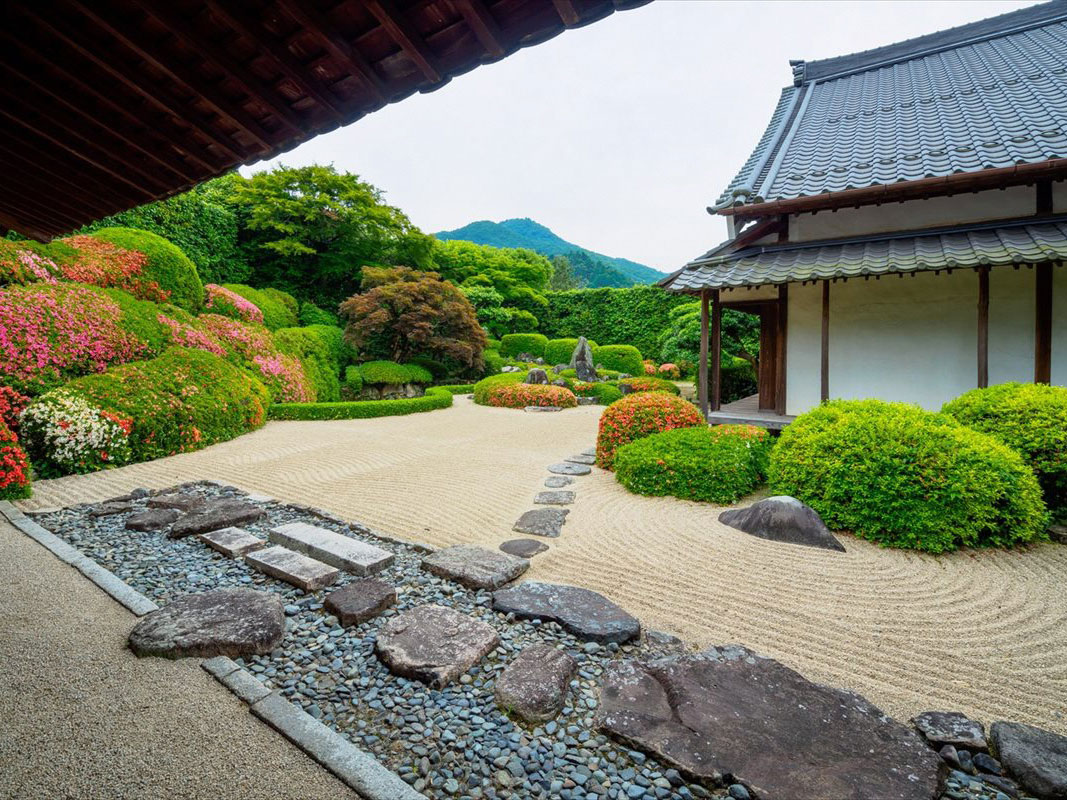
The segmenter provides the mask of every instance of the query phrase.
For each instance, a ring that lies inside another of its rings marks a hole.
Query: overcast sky
[[[569,241],[597,251],[671,271],[725,238],[725,222],[705,211],[740,168],[766,126],[782,87],[792,82],[788,59],[815,60],[864,50],[1028,6],[1034,2],[868,0],[861,2],[716,2],[710,0],[657,0],[646,6],[617,14],[463,75],[433,93],[414,96],[292,150],[270,164],[332,163],[375,184],[425,232],[451,229],[481,219],[533,218]]]

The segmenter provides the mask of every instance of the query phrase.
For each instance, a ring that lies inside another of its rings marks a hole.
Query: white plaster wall
[[[1053,269],[1053,317],[1051,382],[1056,385],[1067,386],[1067,265],[1060,265]]]
[[[1067,181],[1053,182],[1053,213],[1063,213],[1067,212]]]
[[[732,289],[725,289],[720,292],[720,300],[725,303],[730,302],[736,302],[766,300],[776,300],[778,297],[778,287],[769,285],[757,287],[744,287]]]

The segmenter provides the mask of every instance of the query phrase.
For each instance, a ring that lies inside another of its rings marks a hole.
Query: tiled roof
[[[659,284],[671,290],[682,292],[816,280],[960,268],[1067,261],[1067,219],[1066,215],[1037,222],[1030,220],[861,237],[843,240],[751,247],[730,253],[705,257],[692,262]]]
[[[788,199],[871,186],[1067,157],[1067,0],[1055,1],[877,50],[816,62],[793,62],[796,85],[784,89],[768,128],[748,161],[718,200],[713,210],[749,203]]]

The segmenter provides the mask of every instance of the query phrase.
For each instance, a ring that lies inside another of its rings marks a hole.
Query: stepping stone
[[[503,542],[499,547],[500,551],[522,558],[529,558],[549,549],[548,545],[536,540],[530,539],[514,539]]]
[[[595,446],[586,449],[581,452],[582,455],[591,456],[596,457],[596,450]]]
[[[468,670],[499,645],[500,639],[493,627],[481,621],[448,608],[435,605],[426,605],[412,609],[390,619],[382,628],[377,637],[376,648],[379,657],[392,672],[400,676],[421,681],[437,688],[443,688]]]
[[[98,517],[114,515],[133,511],[134,507],[129,502],[105,502],[98,505],[89,511],[89,517]]]
[[[728,510],[721,513],[718,519],[724,524],[757,537],[780,542],[803,545],[844,552],[845,548],[839,543],[814,510],[794,497],[782,495],[764,499],[746,508]]]
[[[315,591],[336,582],[340,574],[338,569],[309,557],[280,546],[273,546],[247,554],[244,562],[254,569],[267,575],[294,585],[306,591]]]
[[[238,500],[228,499],[206,501],[195,513],[191,513],[174,523],[168,535],[172,538],[181,538],[233,526],[238,526],[256,521],[265,513],[263,509]]]
[[[574,455],[566,459],[565,462],[578,464],[591,465],[595,464],[595,455],[588,455],[584,453],[579,453],[581,454]]]
[[[551,508],[541,508],[525,512],[513,526],[513,531],[520,533],[554,538],[559,536],[569,509]]]
[[[912,723],[934,748],[939,750],[942,745],[949,744],[957,748],[965,748],[971,751],[986,751],[988,747],[984,727],[981,722],[975,721],[958,712],[929,711],[921,713],[912,719]]]
[[[159,656],[168,658],[228,656],[232,658],[268,653],[281,644],[285,628],[283,606],[279,595],[273,592],[248,589],[221,589],[178,597],[160,609],[149,613],[140,620],[129,635],[129,647],[138,656]]]
[[[212,548],[231,558],[236,558],[268,546],[265,542],[242,528],[234,527],[225,528],[199,535],[199,539]]]
[[[632,661],[617,662],[607,668],[600,690],[599,728],[631,746],[639,748],[702,782],[720,782],[727,776],[761,799],[830,798],[837,800],[928,800],[940,796],[941,759],[916,732],[893,720],[857,694],[815,684],[775,660],[759,657],[742,647],[730,646],[643,663]]]
[[[181,515],[179,511],[172,509],[151,509],[132,515],[127,518],[125,525],[126,529],[142,532],[155,531],[174,523]]]
[[[990,738],[1003,765],[1027,792],[1041,798],[1060,800],[1067,797],[1067,737],[1024,724],[999,721],[993,723],[990,730]]]
[[[493,593],[493,609],[504,614],[510,613],[521,619],[539,619],[553,621],[583,640],[604,643],[623,643],[640,636],[640,622],[599,593],[573,586],[527,581],[515,587]]]
[[[424,557],[421,562],[422,568],[430,573],[456,582],[473,589],[495,589],[510,582],[529,569],[529,560],[504,553],[470,545],[457,545],[438,550]]]
[[[147,505],[151,508],[168,508],[177,510],[188,513],[197,511],[203,507],[207,501],[204,497],[198,495],[178,493],[172,493],[157,496],[150,498]]]
[[[395,587],[375,578],[356,579],[342,588],[333,591],[326,597],[325,606],[328,611],[338,617],[342,625],[346,627],[357,625],[376,616],[389,607],[395,605],[397,597]]]
[[[547,478],[544,483],[544,486],[548,488],[561,488],[570,485],[574,483],[574,479],[570,477],[553,475]]]
[[[274,527],[269,534],[270,540],[325,563],[359,576],[365,576],[379,572],[393,563],[395,555],[383,549],[326,529],[299,522]]]
[[[547,413],[558,412],[562,410],[560,406],[527,406],[524,410],[528,413]]]
[[[597,401],[597,397],[592,397],[582,396],[577,398],[577,403],[579,406],[583,406],[594,405]]]
[[[574,502],[575,496],[575,491],[542,491],[535,496],[534,504],[551,505],[568,505]]]
[[[565,703],[568,687],[577,670],[577,661],[566,653],[543,643],[537,643],[524,648],[516,659],[505,668],[496,681],[494,691],[496,702],[506,714],[514,714],[528,723],[544,722],[554,718],[559,714]]]
[[[552,464],[548,467],[548,471],[560,475],[571,475],[580,476],[590,474],[591,470],[591,466],[566,462]]]

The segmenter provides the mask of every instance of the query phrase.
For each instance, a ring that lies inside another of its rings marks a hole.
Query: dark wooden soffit
[[[244,164],[276,156],[317,135],[345,125],[416,92],[432,92],[460,74],[621,10],[646,4],[647,0],[206,0],[13,0],[0,4],[0,69],[5,78],[0,87],[0,226],[45,241],[95,219],[174,194]]]

